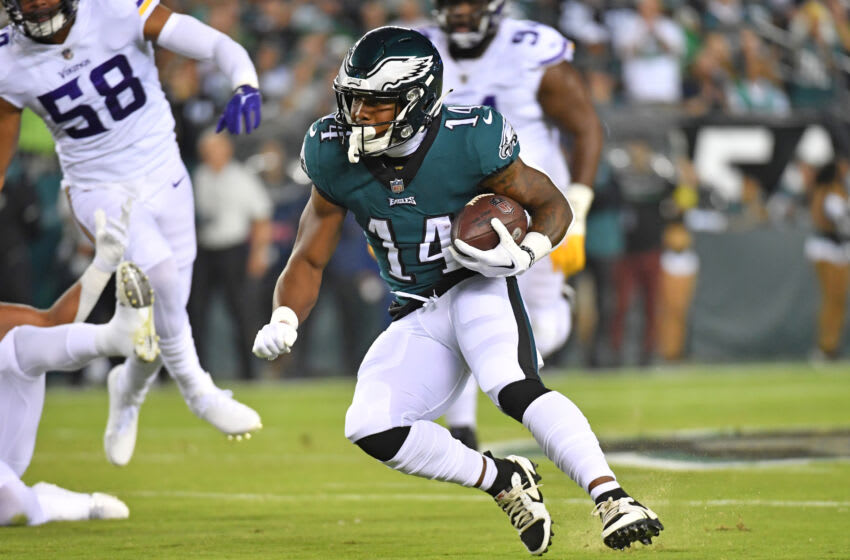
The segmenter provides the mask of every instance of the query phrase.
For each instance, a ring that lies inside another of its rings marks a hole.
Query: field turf
[[[128,521],[64,523],[0,529],[0,558],[103,559],[139,558],[162,559],[214,558],[231,559],[493,559],[529,557],[505,516],[484,492],[397,474],[366,456],[343,437],[344,418],[354,380],[339,380],[234,386],[237,397],[261,411],[265,426],[251,441],[231,442],[190,414],[173,386],[153,390],[143,409],[135,458],[126,468],[112,467],[104,458],[101,440],[107,405],[105,390],[49,390],[33,463],[23,479],[29,484],[44,480],[75,490],[111,492],[125,500],[132,511]],[[613,465],[624,487],[659,514],[666,529],[650,548],[638,544],[625,553],[609,550],[601,543],[599,521],[589,515],[593,502],[546,459],[539,456],[545,496],[555,524],[553,545],[544,558],[769,559],[850,559],[850,461],[815,461],[777,466],[674,471]],[[688,430],[769,430],[850,428],[850,364],[813,368],[805,364],[693,367],[648,371],[548,373],[546,383],[568,395],[583,409],[601,440],[667,434]],[[529,437],[523,428],[496,410],[481,396],[480,433],[484,445]]]

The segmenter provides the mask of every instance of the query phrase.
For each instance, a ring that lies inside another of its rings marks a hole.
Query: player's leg
[[[471,279],[457,286],[451,320],[453,324],[478,325],[476,329],[458,329],[456,334],[464,357],[482,389],[502,411],[522,423],[533,435],[546,455],[564,472],[591,495],[603,517],[603,538],[610,547],[622,548],[637,540],[646,542],[662,528],[655,514],[637,503],[622,490],[606,461],[597,439],[585,417],[575,404],[559,392],[546,389],[538,375],[536,349],[533,336],[516,281],[512,277],[505,281],[482,278]]]
[[[200,365],[186,311],[195,249],[194,214],[190,183],[181,164],[174,180],[168,181],[147,193],[144,200],[136,200],[130,218],[127,258],[137,263],[147,274],[156,293],[154,312],[156,327],[160,337],[161,359],[173,377],[192,412],[226,434],[242,434],[261,427],[259,417],[255,411],[233,399],[230,392],[220,390]],[[144,388],[149,386],[159,368],[143,366],[131,359],[117,375],[114,394],[126,409],[142,401]],[[94,208],[101,207],[108,215],[119,211],[126,195],[120,192],[107,190],[71,191],[71,200],[76,216],[84,227],[92,228]],[[126,437],[135,436],[131,423],[123,426]],[[172,187],[172,183],[182,178],[177,187]]]
[[[33,490],[25,485],[11,468],[0,459],[0,526],[19,525],[37,525],[45,522],[46,517]]]
[[[519,287],[526,304],[537,350],[545,358],[561,348],[566,342],[569,336],[572,323],[570,306],[563,292],[564,274],[554,269],[547,257],[518,278]],[[445,418],[452,435],[474,449],[478,448],[476,422],[478,387],[477,382],[471,379],[466,388],[446,412]]]
[[[20,326],[7,333],[6,337],[13,348],[15,360],[23,374],[34,377],[40,376],[45,371],[70,371],[78,369],[97,357],[104,356],[130,356],[135,355],[147,360],[153,360],[158,352],[156,333],[152,329],[152,312],[153,294],[142,272],[133,263],[123,262],[116,272],[116,289],[118,302],[114,315],[108,323],[101,325],[77,323],[45,328],[29,326]]]
[[[407,474],[480,488],[491,494],[506,512],[528,550],[534,554],[542,554],[548,548],[551,534],[551,521],[537,489],[538,476],[531,462],[521,457],[495,458],[470,449],[451,436],[450,432],[434,422],[465,385],[467,369],[450,336],[434,337],[438,330],[448,331],[447,301],[439,301],[430,308],[421,310],[393,323],[374,343],[361,364],[353,401],[346,415],[346,436],[368,454],[394,469]]]
[[[163,302],[163,321],[167,323],[168,338],[161,333],[161,345],[163,349],[163,362],[176,381],[189,407],[195,415],[205,420],[224,433],[231,435],[241,435],[262,428],[260,417],[254,410],[233,399],[231,391],[219,389],[213,382],[209,374],[201,367],[195,346],[187,310],[192,278],[193,264],[196,254],[196,242],[194,220],[194,204],[191,180],[182,162],[176,162],[172,171],[174,177],[165,181],[155,197],[158,232],[168,241],[172,261],[162,261],[157,267],[171,289],[167,293],[167,300]],[[172,187],[178,181],[178,187]]]
[[[32,456],[44,401],[45,383],[43,372],[33,370],[32,354],[36,351],[31,344],[30,335],[41,331],[49,336],[40,338],[40,349],[53,351],[52,345],[69,342],[51,336],[60,332],[57,328],[41,329],[30,327],[17,327],[8,333],[0,343],[0,434],[0,525],[17,524],[34,525],[57,519],[87,519],[95,517],[127,517],[127,510],[123,503],[110,496],[101,498],[86,494],[47,492],[49,485],[38,485],[30,489],[22,483],[20,478],[28,467]],[[68,356],[53,355],[54,364],[70,367],[79,366],[70,360],[61,361]],[[72,341],[68,354],[76,353]],[[79,327],[91,325],[71,325]],[[67,333],[68,329],[59,327]]]
[[[31,487],[26,486],[4,462],[0,459],[0,526],[13,525],[37,525],[54,521],[79,521],[93,519],[126,519],[129,515],[129,510],[123,502],[111,495],[99,493],[88,494],[70,491],[49,483],[41,482]]]

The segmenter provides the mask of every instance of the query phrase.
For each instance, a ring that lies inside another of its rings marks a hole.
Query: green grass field
[[[164,558],[385,559],[524,558],[528,556],[505,516],[483,492],[397,474],[365,455],[343,437],[344,414],[353,388],[353,379],[233,387],[237,396],[260,411],[266,427],[250,441],[230,442],[191,414],[173,387],[153,391],[142,411],[139,439],[134,460],[122,470],[106,463],[100,442],[108,404],[104,390],[49,390],[33,463],[24,478],[29,485],[43,479],[74,490],[111,492],[125,500],[132,511],[129,521],[58,523],[37,527],[5,528],[0,535],[0,558]],[[613,465],[624,488],[658,512],[666,529],[650,548],[639,544],[623,554],[606,548],[599,537],[600,522],[589,515],[593,502],[546,459],[540,461],[546,499],[555,523],[553,544],[545,558],[616,558],[622,555],[676,559],[850,559],[850,461],[820,461],[780,466],[674,471]],[[685,430],[765,430],[850,428],[850,367],[846,364],[814,369],[806,365],[696,367],[649,372],[547,374],[547,384],[567,394],[583,409],[601,440],[669,433]],[[481,398],[480,433],[484,444],[529,437],[524,429]]]

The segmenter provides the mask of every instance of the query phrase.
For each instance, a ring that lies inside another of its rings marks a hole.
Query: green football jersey
[[[314,123],[306,134],[302,150],[302,165],[320,194],[330,201],[353,212],[377,258],[381,275],[400,304],[409,300],[404,294],[431,295],[435,285],[448,275],[461,278],[461,265],[454,261],[449,250],[451,221],[469,200],[481,192],[479,184],[483,179],[513,162],[519,155],[519,147],[514,130],[501,114],[488,107],[443,107],[439,120],[430,126],[419,149],[405,160],[402,168],[394,166],[401,161],[383,156],[363,156],[356,165],[348,161],[345,133],[330,114]]]

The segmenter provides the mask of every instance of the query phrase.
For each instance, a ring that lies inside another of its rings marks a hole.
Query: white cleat
[[[125,503],[116,497],[102,493],[96,492],[91,495],[91,507],[89,515],[91,519],[127,519],[129,516],[129,509]]]
[[[601,518],[603,526],[602,537],[605,544],[611,548],[621,550],[629,547],[634,542],[640,542],[645,545],[650,545],[652,537],[657,537],[664,528],[657,515],[653,511],[636,501],[631,496],[616,499],[610,498],[594,507],[591,514]]]
[[[135,326],[132,333],[133,345],[133,351],[140,360],[150,363],[156,359],[160,351],[154,324],[154,292],[146,275],[136,264],[128,261],[121,261],[116,272],[116,296],[119,306],[115,313],[126,313],[120,307],[128,308],[135,311]]]
[[[263,427],[259,414],[251,408],[233,399],[231,391],[213,387],[211,391],[187,399],[188,406],[195,415],[208,422],[220,431],[227,435],[232,436],[239,441],[251,432],[258,430]]]
[[[140,407],[144,399],[145,393],[134,395],[125,394],[122,389],[121,378],[125,371],[125,366],[121,364],[112,369],[108,374],[107,385],[109,396],[109,413],[104,438],[104,448],[108,461],[117,466],[124,466],[129,463],[134,451],[136,440]]]

